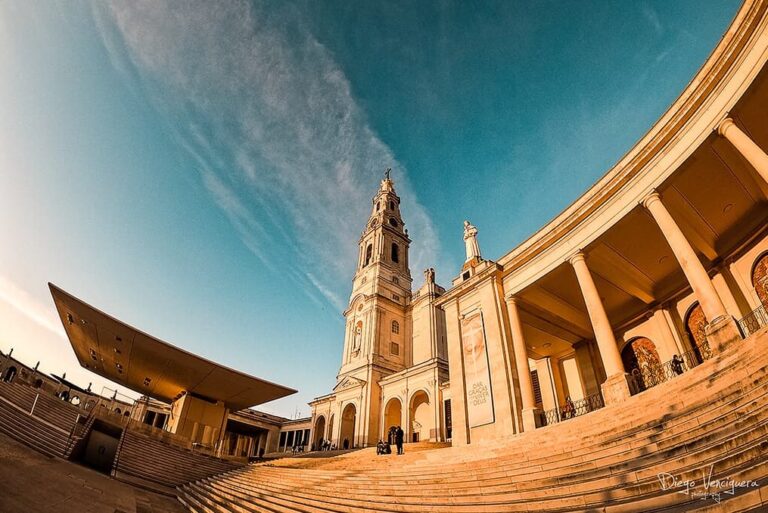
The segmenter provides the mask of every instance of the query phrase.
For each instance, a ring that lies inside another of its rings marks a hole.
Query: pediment
[[[340,380],[333,389],[334,392],[356,387],[361,387],[366,384],[366,381],[350,376],[346,376]]]

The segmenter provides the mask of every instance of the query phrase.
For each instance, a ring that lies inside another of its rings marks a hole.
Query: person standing
[[[397,448],[397,454],[400,455],[404,454],[403,448],[404,436],[404,432],[400,426],[397,427],[395,434],[395,440]]]
[[[677,354],[674,354],[671,362],[671,366],[673,370],[676,375],[680,375],[683,373],[683,369],[682,365],[684,361],[680,359]]]

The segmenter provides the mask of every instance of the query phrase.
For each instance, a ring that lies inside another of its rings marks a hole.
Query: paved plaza
[[[54,458],[48,458],[0,433],[0,481],[3,485],[0,497],[0,510],[4,513],[54,512],[59,513],[181,513],[185,510],[175,499],[139,489],[123,483],[85,467]]]

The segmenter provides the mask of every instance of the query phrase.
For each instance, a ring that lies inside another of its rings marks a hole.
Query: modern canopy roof
[[[81,365],[93,372],[137,392],[162,401],[171,402],[186,393],[212,400],[222,400],[231,411],[236,411],[294,394],[296,390],[266,381],[231,369],[180,349],[140,331],[106,314],[55,286],[49,283],[54,302],[70,342]]]

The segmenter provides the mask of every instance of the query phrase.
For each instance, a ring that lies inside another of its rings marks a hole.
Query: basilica
[[[679,98],[636,145],[572,205],[526,240],[494,261],[481,256],[475,225],[464,222],[465,261],[446,289],[436,283],[433,269],[424,270],[424,284],[413,292],[408,256],[410,239],[402,218],[394,182],[386,175],[372,201],[371,213],[359,242],[359,257],[346,317],[345,339],[341,365],[333,392],[312,400],[312,442],[328,441],[337,448],[370,446],[386,436],[392,426],[402,426],[407,441],[451,441],[453,447],[508,438],[615,405],[672,380],[724,352],[768,323],[768,154],[768,135],[765,114],[768,109],[768,70],[764,67],[766,36],[754,3],[746,3],[728,34]]]
[[[438,441],[446,439],[450,423],[450,406],[449,399],[445,315],[435,302],[446,290],[435,283],[434,269],[424,270],[424,284],[414,294],[409,263],[409,246],[411,241],[400,211],[400,199],[396,193],[393,182],[387,173],[372,201],[371,213],[359,241],[359,256],[349,304],[344,313],[346,324],[342,363],[333,392],[312,400],[313,443],[317,447],[326,439],[339,448],[373,445],[393,426],[402,426],[408,441]]]

